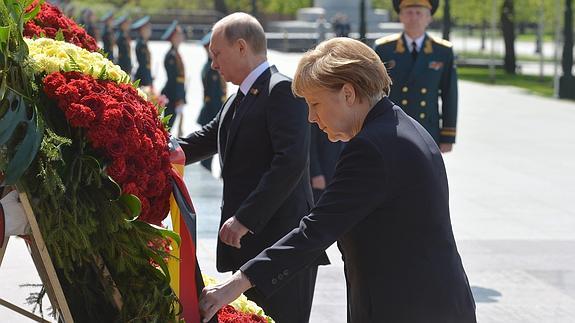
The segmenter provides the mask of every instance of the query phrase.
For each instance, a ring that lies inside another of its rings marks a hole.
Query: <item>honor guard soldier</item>
[[[404,32],[378,39],[375,44],[375,50],[381,59],[385,63],[393,82],[389,96],[392,101],[404,109],[411,117],[420,122],[436,141],[442,152],[450,152],[455,141],[456,130],[458,90],[457,89],[457,77],[452,46],[450,42],[439,38],[433,37],[426,33],[426,29],[432,19],[432,15],[438,7],[438,0],[394,0],[393,4],[404,27]],[[438,101],[440,96],[442,104],[440,111]]]
[[[136,45],[136,57],[138,62],[138,66],[133,80],[140,80],[139,85],[143,87],[148,86],[152,86],[153,80],[151,72],[151,58],[148,46],[148,41],[151,35],[151,29],[150,16],[146,16],[139,19],[132,24],[132,29],[137,31],[139,36],[138,37]]]
[[[99,32],[95,25],[94,20],[95,16],[93,11],[91,9],[87,8],[83,10],[82,15],[82,19],[81,23],[84,27],[88,35],[92,36],[97,42],[99,39]]]
[[[115,23],[116,28],[118,29],[116,37],[116,42],[118,49],[117,65],[119,65],[123,71],[130,75],[131,75],[132,66],[131,57],[130,32],[131,20],[127,15],[123,15],[116,20]]]
[[[201,74],[204,92],[204,103],[197,120],[198,124],[203,125],[201,126],[208,124],[217,114],[227,98],[226,83],[217,71],[211,68],[212,60],[209,48],[211,33],[211,31],[201,39],[201,43],[205,48],[208,58],[207,62],[204,65]],[[205,167],[206,169],[211,170],[211,165],[212,157],[201,161],[201,165]]]
[[[167,75],[167,82],[162,92],[169,100],[165,111],[165,115],[172,115],[172,117],[169,121],[169,127],[173,126],[176,116],[179,115],[180,119],[178,132],[178,136],[180,136],[182,132],[183,119],[182,116],[182,109],[186,101],[185,78],[185,72],[183,62],[178,51],[179,46],[183,41],[184,36],[182,30],[177,21],[173,21],[172,23],[161,37],[162,40],[168,40],[171,42],[172,46],[166,55],[164,60],[164,64]]]
[[[100,20],[103,24],[102,34],[103,50],[107,55],[107,57],[110,61],[114,62],[114,55],[115,39],[113,31],[113,13],[108,11]]]

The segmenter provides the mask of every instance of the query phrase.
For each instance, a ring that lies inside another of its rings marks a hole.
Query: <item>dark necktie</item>
[[[235,116],[236,112],[242,101],[245,95],[238,89],[236,96],[224,118],[222,122],[221,133],[220,133],[223,145],[222,149],[224,153],[228,142],[228,138],[231,127],[232,121]]]
[[[412,44],[412,53],[411,51],[412,57],[412,61],[416,61],[418,55],[417,46],[415,41],[413,41]]]

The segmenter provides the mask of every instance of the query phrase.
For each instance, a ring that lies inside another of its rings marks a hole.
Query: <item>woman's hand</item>
[[[240,296],[245,291],[252,287],[251,283],[245,274],[238,270],[230,279],[223,283],[207,287],[204,288],[200,297],[199,303],[200,313],[202,318],[202,322],[207,322],[224,306],[232,302]]]

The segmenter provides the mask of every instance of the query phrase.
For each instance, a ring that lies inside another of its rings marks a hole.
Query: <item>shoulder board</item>
[[[401,38],[401,33],[397,33],[397,34],[388,35],[378,39],[375,41],[375,45],[381,45],[395,41],[396,41]]]
[[[452,48],[453,46],[453,44],[449,41],[438,37],[430,36],[429,35],[430,40],[431,38],[433,42],[437,43],[437,44],[445,47]]]

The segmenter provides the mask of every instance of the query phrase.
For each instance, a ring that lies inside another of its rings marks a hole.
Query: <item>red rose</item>
[[[61,73],[57,72],[56,72],[46,76],[43,81],[44,83],[44,91],[48,96],[48,97],[53,99],[57,96],[56,92],[58,88],[66,84],[66,79]]]
[[[123,182],[127,179],[126,164],[125,160],[122,158],[117,158],[113,160],[113,161],[107,168],[107,172],[109,176],[113,178],[116,182]]]
[[[101,81],[77,72],[68,72],[64,73],[54,73],[44,78],[44,90],[66,114],[70,126],[86,128],[86,136],[89,143],[107,159],[111,161],[106,170],[122,187],[125,192],[136,195],[142,202],[143,210],[140,219],[152,223],[159,224],[167,214],[169,210],[170,185],[168,180],[170,167],[169,154],[167,146],[168,135],[158,119],[155,107],[138,96],[136,91],[132,86],[124,84],[120,85],[110,81]]]
[[[118,109],[109,108],[109,109],[104,110],[102,116],[102,124],[104,124],[109,128],[113,128],[117,129],[120,125],[122,116],[122,111]]]
[[[140,191],[136,183],[132,182],[129,182],[123,186],[123,191],[125,194],[129,194],[136,195],[136,196],[140,195]]]
[[[107,153],[111,156],[115,158],[118,158],[124,156],[126,152],[127,148],[123,138],[120,137],[116,135],[112,138],[109,138],[108,142],[106,143],[106,147]]]
[[[146,195],[154,197],[157,196],[161,195],[167,184],[167,180],[165,175],[162,173],[158,173],[153,176],[152,176],[148,182],[148,184],[146,190]]]
[[[109,98],[108,99],[107,95],[97,94],[93,93],[81,98],[80,102],[85,105],[88,106],[94,110],[100,112],[100,110],[105,109],[107,106]]]
[[[32,37],[44,35],[50,38],[54,38],[58,31],[62,31],[65,40],[69,42],[93,52],[98,51],[97,43],[93,37],[87,34],[85,30],[79,26],[71,19],[63,15],[61,11],[56,7],[47,3],[43,3],[39,12],[34,19],[27,22],[24,27],[24,35],[27,37]],[[32,11],[37,6],[37,2],[35,1],[25,10],[28,12]]]
[[[72,103],[78,102],[80,98],[80,94],[78,89],[68,84],[61,86],[55,91],[56,95],[60,97],[62,101],[66,102],[66,106],[68,106]]]
[[[88,107],[84,105],[80,104],[72,103],[65,113],[68,120],[71,126],[76,127],[83,127],[83,128],[87,127],[95,120],[96,116],[94,112]]]

